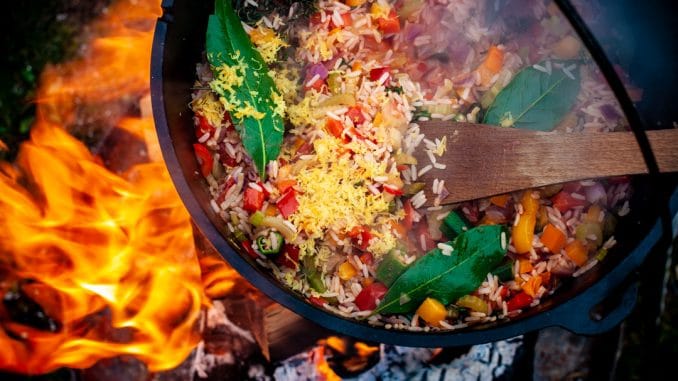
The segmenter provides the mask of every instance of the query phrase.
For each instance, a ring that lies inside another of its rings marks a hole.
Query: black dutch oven
[[[674,192],[675,185],[661,186],[657,175],[633,178],[634,195],[631,201],[631,213],[620,220],[615,236],[619,242],[602,263],[578,278],[567,280],[551,297],[514,319],[497,321],[450,332],[412,332],[381,329],[362,322],[341,317],[308,303],[304,298],[287,289],[265,270],[258,266],[229,238],[223,222],[210,206],[210,196],[193,151],[194,130],[191,112],[188,107],[197,62],[201,62],[208,14],[212,13],[213,1],[165,0],[162,4],[164,13],[157,23],[154,37],[151,68],[151,93],[155,122],[164,158],[179,194],[197,226],[227,261],[254,286],[279,303],[304,317],[329,329],[364,340],[410,346],[436,347],[474,344],[504,339],[549,326],[560,326],[580,334],[595,334],[611,329],[629,314],[636,302],[637,284],[631,275],[664,237],[670,236],[668,224],[678,208],[678,192]],[[647,148],[646,141],[638,116],[608,60],[568,2],[557,1],[575,28],[615,91],[642,147]],[[646,158],[652,170],[652,153],[646,149]]]

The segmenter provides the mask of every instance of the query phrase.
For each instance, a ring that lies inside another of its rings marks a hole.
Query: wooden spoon
[[[648,174],[639,146],[631,132],[571,133],[545,132],[468,123],[459,123],[439,121],[420,122],[422,132],[428,140],[447,138],[446,151],[442,156],[435,155],[436,163],[445,165],[444,169],[432,168],[416,180],[426,183],[427,206],[433,205],[432,186],[435,178],[445,181],[444,185],[450,194],[439,204],[447,204],[525,189],[577,180],[632,174]],[[661,172],[678,172],[678,129],[646,131]],[[422,142],[414,155],[418,162],[417,169],[421,172],[431,161]]]

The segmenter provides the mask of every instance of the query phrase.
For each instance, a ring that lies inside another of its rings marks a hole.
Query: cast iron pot
[[[468,345],[504,339],[549,326],[560,326],[580,334],[596,334],[613,328],[630,313],[636,300],[637,284],[629,275],[633,273],[657,244],[664,233],[659,216],[660,208],[668,208],[668,204],[657,203],[657,185],[647,177],[633,179],[634,196],[631,201],[631,214],[620,220],[615,236],[619,242],[604,261],[580,277],[566,281],[553,295],[515,319],[491,322],[456,331],[431,333],[388,330],[374,327],[362,322],[341,317],[308,303],[305,299],[281,285],[275,278],[249,258],[230,238],[223,222],[210,206],[210,197],[205,180],[201,176],[192,146],[195,138],[191,111],[188,107],[192,86],[195,80],[195,65],[202,60],[207,19],[213,8],[213,1],[165,0],[162,4],[164,13],[157,23],[154,37],[151,68],[151,90],[154,118],[164,158],[178,192],[195,223],[223,257],[254,286],[279,303],[304,317],[329,329],[367,341],[410,346],[431,347]],[[678,193],[674,193],[670,203],[672,216],[678,207]]]

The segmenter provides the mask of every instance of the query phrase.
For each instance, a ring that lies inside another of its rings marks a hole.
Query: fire
[[[142,359],[152,371],[172,368],[183,361],[200,340],[197,323],[202,307],[209,303],[208,296],[218,296],[233,287],[236,277],[230,268],[196,255],[190,219],[173,187],[166,169],[160,161],[137,164],[122,173],[113,173],[82,143],[68,133],[67,128],[79,120],[82,105],[103,105],[121,99],[138,101],[148,95],[150,54],[154,21],[160,14],[159,0],[119,0],[109,7],[108,12],[89,29],[96,34],[77,60],[47,69],[43,75],[39,92],[37,121],[32,130],[30,141],[23,144],[15,164],[0,163],[0,293],[4,300],[0,307],[0,369],[31,374],[45,373],[60,367],[87,368],[100,359],[126,354]],[[131,118],[111,111],[107,122],[145,141],[151,159],[158,150],[150,116],[142,108],[141,116]],[[12,294],[36,302],[49,325],[41,326],[17,319],[9,305]],[[212,268],[208,274],[201,274],[201,265]]]

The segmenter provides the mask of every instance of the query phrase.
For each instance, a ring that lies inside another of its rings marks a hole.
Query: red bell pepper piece
[[[335,119],[331,118],[328,118],[325,125],[325,129],[332,135],[337,138],[341,139],[344,128],[343,124],[339,121]]]
[[[387,76],[385,83],[388,83],[388,79],[390,78],[390,68],[386,66],[384,67],[375,68],[371,70],[370,69],[369,77],[371,81],[379,81],[386,72]]]
[[[306,77],[304,81],[304,90],[306,91],[310,91],[311,89],[315,89],[318,93],[323,92],[324,89],[327,88],[325,80],[321,79],[318,79],[313,82],[309,87],[308,83],[313,78],[311,77]]]
[[[372,254],[368,252],[365,252],[359,256],[360,261],[364,264],[368,266],[372,266],[374,262],[374,258]]]
[[[356,126],[361,124],[365,122],[365,118],[360,107],[358,106],[350,106],[346,114],[349,118]]]
[[[365,251],[369,245],[369,241],[372,239],[372,235],[368,227],[364,226],[355,226],[352,230],[348,232],[349,237],[351,237],[356,245],[360,250]]]
[[[520,292],[507,301],[507,307],[508,311],[512,311],[524,308],[528,306],[532,303],[533,299],[531,296],[524,292]]]
[[[403,202],[403,207],[405,214],[405,215],[402,222],[401,222],[405,229],[409,231],[412,228],[413,224],[413,220],[414,208],[413,208],[409,199],[405,199]]]
[[[260,257],[259,256],[257,252],[252,248],[252,243],[253,242],[248,239],[242,242],[242,246],[243,248],[246,252],[252,259],[256,259]]]
[[[198,125],[197,125],[195,130],[196,134],[196,138],[200,139],[203,135],[207,133],[211,137],[212,137],[215,131],[215,127],[211,125],[205,117],[201,115],[197,115],[198,121]]]
[[[283,251],[280,255],[276,257],[275,261],[279,266],[283,266],[292,269],[297,269],[299,261],[299,249],[298,247],[288,243],[284,245]]]
[[[319,297],[310,296],[308,299],[310,303],[319,307],[323,307],[326,302],[323,298]]]
[[[391,194],[396,196],[400,196],[403,195],[403,191],[402,190],[388,184],[385,184],[383,187],[384,191]]]
[[[377,299],[381,300],[388,290],[386,286],[381,283],[375,282],[363,288],[360,293],[356,296],[355,303],[359,310],[363,311],[368,310],[373,310],[377,305]]]
[[[264,194],[264,198],[267,199],[270,197],[270,193],[269,192],[263,184],[262,181],[258,181],[257,183],[261,188],[262,189]]]
[[[213,164],[213,159],[212,155],[208,149],[205,145],[198,143],[193,144],[195,153],[199,162],[202,175],[206,177],[212,172]]]
[[[219,161],[225,166],[230,167],[234,167],[238,165],[237,159],[231,156],[230,156],[228,152],[225,147],[225,143],[222,143],[218,145]]]
[[[379,30],[384,34],[392,34],[400,32],[400,22],[397,14],[395,10],[391,10],[387,18],[381,18],[377,19],[377,25]]]
[[[566,211],[575,207],[582,206],[586,205],[586,199],[581,199],[575,198],[569,193],[565,191],[561,191],[552,198],[553,207],[557,209],[562,213],[566,212]]]
[[[296,198],[296,193],[294,189],[289,189],[278,201],[276,205],[278,209],[284,218],[287,218],[295,212],[298,208],[299,204]]]
[[[243,209],[251,213],[261,209],[262,206],[265,199],[264,193],[248,186],[244,193]]]

